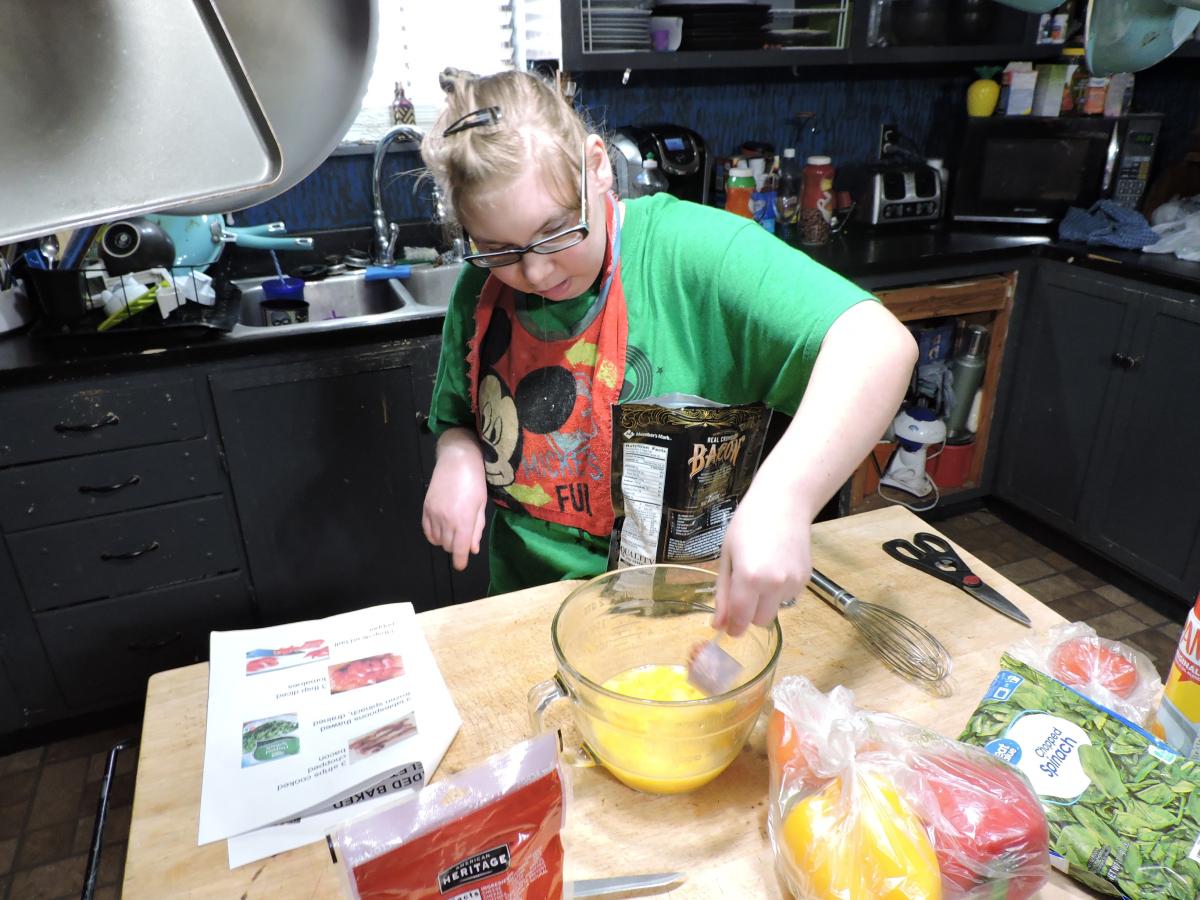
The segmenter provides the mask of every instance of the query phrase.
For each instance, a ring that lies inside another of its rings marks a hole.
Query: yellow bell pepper
[[[858,772],[852,787],[854,796],[843,796],[842,780],[836,779],[820,791],[795,802],[784,817],[782,830],[783,854],[813,897],[827,900],[940,900],[942,894],[939,868],[935,852],[919,818],[899,795],[890,779],[880,773]]]

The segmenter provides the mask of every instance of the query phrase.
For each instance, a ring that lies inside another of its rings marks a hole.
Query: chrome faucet
[[[397,125],[386,132],[377,142],[374,153],[372,173],[372,186],[374,245],[373,262],[378,265],[392,265],[394,261],[394,249],[400,227],[395,223],[389,223],[384,213],[382,195],[382,171],[383,163],[389,144],[398,139],[405,139],[419,144],[424,136],[418,128],[406,125]]]

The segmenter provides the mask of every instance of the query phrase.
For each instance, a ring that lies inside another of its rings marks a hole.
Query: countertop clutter
[[[986,266],[1036,257],[1054,258],[1180,290],[1200,290],[1200,264],[1181,261],[1172,256],[1152,255],[1107,248],[1102,250],[1059,242],[1042,233],[999,232],[947,225],[896,231],[876,231],[854,226],[820,247],[796,245],[819,262],[869,288],[903,282],[910,272],[957,266]],[[157,366],[167,362],[198,360],[241,355],[237,338],[225,336],[182,342],[147,339],[140,343],[114,342],[110,348],[102,342],[82,349],[44,344],[26,331],[0,337],[0,384],[35,381],[54,376],[69,362],[73,371],[113,371]],[[404,318],[386,322],[364,321],[359,334],[297,334],[286,328],[264,329],[255,339],[276,346],[314,345],[333,340],[387,339],[440,332],[440,317],[435,322]],[[244,268],[232,270],[248,275]]]
[[[889,509],[818,524],[813,531],[813,559],[826,574],[857,594],[895,607],[932,629],[954,658],[953,693],[937,698],[885,670],[836,611],[807,593],[779,616],[785,640],[775,679],[802,673],[824,691],[842,683],[854,690],[861,705],[874,706],[885,696],[889,710],[955,738],[996,674],[1000,650],[1030,632],[951,587],[889,558],[879,547],[888,539],[927,528],[906,510]],[[570,852],[568,879],[665,871],[686,872],[688,880],[667,895],[680,898],[734,897],[781,898],[787,895],[775,877],[766,827],[766,731],[763,719],[729,769],[705,787],[683,795],[651,795],[630,790],[600,768],[573,771],[573,795],[565,830]],[[149,684],[123,890],[126,900],[162,897],[163,875],[168,872],[175,896],[340,898],[339,872],[324,844],[315,844],[230,872],[222,843],[196,847],[208,666],[199,665],[154,675]],[[530,736],[524,697],[533,685],[553,675],[556,664],[549,638],[551,618],[575,582],[563,582],[422,614],[418,619],[465,722],[433,779],[445,778]],[[1063,619],[995,571],[965,552],[964,559],[977,574],[1024,610],[1040,631]],[[1091,894],[1055,871],[1040,897],[1085,897]]]

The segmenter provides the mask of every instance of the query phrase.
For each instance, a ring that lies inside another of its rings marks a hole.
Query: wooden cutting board
[[[932,529],[907,510],[895,507],[818,524],[813,530],[814,566],[862,599],[895,606],[940,637],[954,659],[953,694],[937,698],[896,677],[875,660],[846,621],[809,591],[779,615],[785,642],[776,678],[801,673],[825,691],[840,683],[854,689],[860,706],[898,713],[955,738],[995,674],[1002,649],[1030,632],[955,588],[893,560],[880,549],[883,541]],[[683,871],[689,879],[668,895],[673,898],[780,898],[788,896],[775,877],[767,829],[767,770],[764,716],[737,760],[722,776],[690,795],[650,796],[626,788],[601,769],[573,770],[573,795],[567,827],[570,878],[591,878],[648,872]],[[154,675],[149,684],[123,890],[125,900],[176,898],[343,898],[338,871],[324,845],[313,845],[229,871],[224,842],[196,847],[207,697],[207,665],[201,664]],[[525,695],[532,685],[554,675],[555,662],[549,638],[551,620],[560,602],[577,582],[563,582],[420,614],[419,619],[465,723],[434,777],[445,777],[531,736]],[[1060,616],[959,548],[972,570],[1028,613],[1038,631],[1063,621]],[[1097,896],[1056,873],[1041,896],[1048,898]],[[560,703],[558,719],[570,733],[569,709]]]

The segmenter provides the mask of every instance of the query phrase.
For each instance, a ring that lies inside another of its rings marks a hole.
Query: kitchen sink
[[[445,305],[426,305],[419,302],[396,280],[366,280],[361,271],[305,283],[304,298],[308,305],[308,321],[274,326],[265,325],[261,306],[263,299],[262,278],[245,279],[234,282],[242,292],[238,321],[231,333],[236,337],[271,334],[279,327],[290,332],[324,330],[361,325],[444,315]],[[432,289],[426,290],[422,282],[423,296],[434,296]]]
[[[448,306],[457,280],[464,264],[459,263],[436,266],[415,266],[408,278],[399,283],[402,292],[406,294],[409,301],[420,306],[437,308],[443,310]]]

